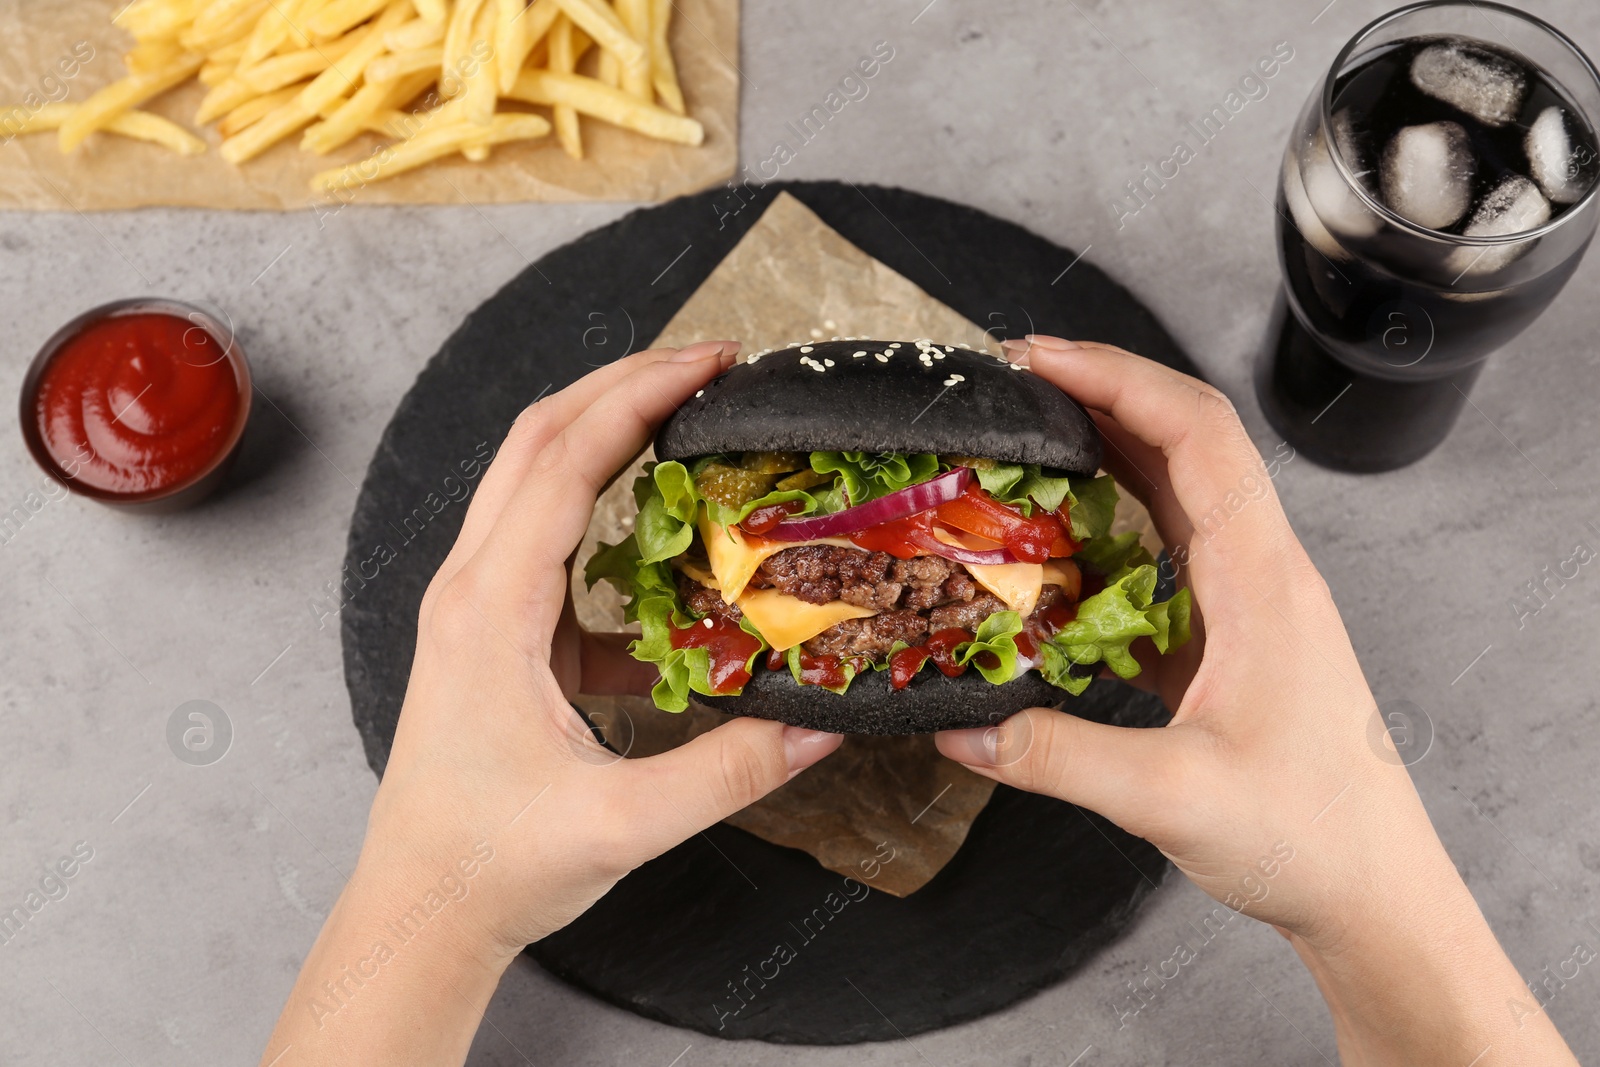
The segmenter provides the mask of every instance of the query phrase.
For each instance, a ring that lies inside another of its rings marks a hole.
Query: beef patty
[[[917,646],[932,632],[953,627],[973,631],[992,613],[1006,609],[1005,603],[976,584],[963,565],[932,555],[899,560],[885,553],[822,545],[787,549],[765,560],[749,584],[756,588],[772,588],[810,603],[821,604],[838,600],[879,610],[877,615],[839,622],[801,645],[811,655],[864,656],[877,662],[885,659],[896,642]],[[743,614],[714,591],[680,572],[677,577],[681,602],[696,616],[712,615],[737,622]],[[1034,614],[1055,604],[1063,595],[1060,586],[1044,585]]]
[[[838,600],[881,611],[902,608],[918,611],[948,603],[973,600],[978,588],[962,565],[936,556],[921,556],[902,561],[886,553],[829,545],[807,545],[784,550],[764,560],[750,583],[757,588],[773,588],[814,605]]]

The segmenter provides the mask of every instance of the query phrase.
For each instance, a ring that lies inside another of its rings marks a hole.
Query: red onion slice
[[[786,541],[809,540],[852,533],[878,524],[903,518],[953,500],[960,496],[973,478],[971,468],[957,467],[942,475],[865,503],[826,515],[812,516],[780,522],[763,536],[771,540]]]
[[[1019,562],[1018,558],[1006,549],[1000,548],[986,550],[972,549],[943,541],[931,532],[920,530],[911,530],[906,537],[909,542],[933,554],[964,564],[992,566]]]

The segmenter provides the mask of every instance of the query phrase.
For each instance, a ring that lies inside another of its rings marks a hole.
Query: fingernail
[[[1002,342],[1001,346],[1009,362],[1024,367],[1028,367],[1030,353],[1033,346],[1028,341],[1019,339],[1009,339]]]
[[[1040,348],[1050,351],[1070,351],[1080,349],[1079,345],[1071,341],[1062,338],[1046,335],[1037,335],[1031,334],[1026,337],[1027,341]]]
[[[943,735],[944,743],[939,746],[951,758],[961,763],[980,766],[994,766],[997,762],[997,752],[998,730],[993,727],[983,727],[949,732]]]
[[[722,356],[726,353],[738,353],[739,341],[705,341],[688,346],[676,352],[667,359],[673,362],[693,362]]]
[[[786,760],[790,771],[790,779],[803,770],[813,765],[839,747],[843,740],[842,735],[816,730],[811,730],[785,725],[783,735]]]

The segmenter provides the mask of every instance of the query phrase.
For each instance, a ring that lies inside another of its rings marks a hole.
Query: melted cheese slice
[[[964,564],[974,581],[1004,602],[1008,607],[1026,618],[1035,608],[1041,591],[1044,565],[1020,562],[1000,565]],[[988,550],[1003,547],[1000,543],[978,536],[957,531],[946,531],[935,527],[935,536],[946,543],[974,550]]]
[[[1077,600],[1081,591],[1081,572],[1076,564],[1068,559],[1051,559],[1042,564],[1042,579],[1044,584],[1053,584],[1062,588],[1069,599]]]
[[[673,559],[672,565],[703,586],[715,590],[720,590],[720,585],[715,575],[695,564],[679,559]]]
[[[845,538],[839,537],[800,541],[780,541],[749,537],[736,527],[724,528],[712,522],[702,508],[698,525],[712,571],[725,601],[732,603],[739,599],[762,561],[786,549],[808,545],[832,545],[851,548],[858,547]]]
[[[859,607],[840,600],[817,606],[772,589],[747,589],[737,600],[738,607],[775,650],[782,651],[807,640],[842,621],[872,616],[877,613],[874,609]]]

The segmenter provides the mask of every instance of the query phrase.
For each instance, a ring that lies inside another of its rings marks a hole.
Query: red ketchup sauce
[[[869,661],[864,657],[854,657],[846,659],[832,655],[813,655],[801,648],[798,653],[801,682],[835,689],[846,684],[850,677],[848,670],[852,670],[857,674],[869,668]],[[786,669],[787,655],[785,651],[769,650],[766,659],[767,668],[775,671]]]
[[[948,677],[958,677],[969,668],[956,662],[954,656],[955,647],[973,639],[973,634],[964,629],[953,627],[935,631],[922,645],[901,649],[890,657],[890,681],[893,689],[903,689],[908,685],[927,660],[931,659],[936,667]]]
[[[718,616],[708,616],[689,627],[671,630],[672,648],[706,648],[709,654],[709,681],[714,692],[723,693],[737,690],[750,680],[751,674],[746,665],[761,647],[761,642],[738,625]]]
[[[207,331],[176,315],[149,312],[114,316],[94,322],[61,345],[40,376],[33,407],[42,444],[58,466],[90,488],[113,494],[142,494],[188,482],[208,470],[233,443],[242,405],[241,386],[224,346]]]
[[[782,521],[801,508],[800,502],[792,501],[754,509],[739,526],[748,534],[763,535],[769,532]]]

